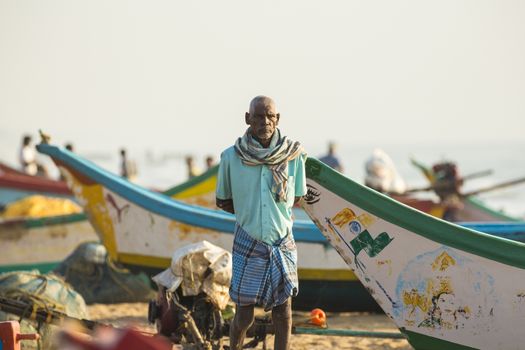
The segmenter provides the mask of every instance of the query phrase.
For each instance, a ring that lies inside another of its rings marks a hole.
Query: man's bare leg
[[[286,302],[272,309],[272,319],[275,331],[274,346],[274,350],[288,350],[290,346],[290,342],[292,325],[291,302],[291,298],[288,298]]]
[[[241,350],[243,346],[245,336],[247,331],[254,321],[254,305],[249,305],[243,306],[237,305],[236,310],[235,316],[230,328],[230,350]]]

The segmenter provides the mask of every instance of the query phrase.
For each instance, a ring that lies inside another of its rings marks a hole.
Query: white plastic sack
[[[229,288],[231,279],[232,267],[232,259],[231,254],[227,251],[206,241],[201,242],[185,246],[175,251],[172,257],[170,268],[153,277],[153,281],[159,285],[165,287],[168,291],[173,292],[180,286],[184,296],[193,296],[203,292],[209,296],[217,307],[221,310],[225,308],[229,300]]]

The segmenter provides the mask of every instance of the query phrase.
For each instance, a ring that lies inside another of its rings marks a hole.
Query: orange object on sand
[[[320,308],[316,308],[311,311],[310,316],[310,323],[314,325],[323,327],[326,326],[326,316],[325,312],[321,309]]]
[[[21,334],[19,322],[15,321],[7,321],[5,322],[0,322],[0,349],[7,350],[20,350],[20,341],[25,340],[39,340],[39,334]]]

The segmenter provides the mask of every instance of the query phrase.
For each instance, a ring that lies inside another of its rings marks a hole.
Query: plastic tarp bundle
[[[55,269],[54,273],[60,275],[80,293],[88,304],[97,303],[145,302],[155,297],[156,294],[151,287],[148,277],[144,274],[134,274],[125,269],[116,267],[107,257],[107,250],[102,244],[92,242],[82,244]]]
[[[406,191],[406,185],[405,183],[397,171],[391,158],[381,149],[375,149],[371,157],[366,161],[365,166],[366,173],[365,184],[370,187],[381,192],[402,193]]]
[[[231,279],[232,263],[232,259],[231,254],[227,251],[206,241],[201,242],[185,246],[175,251],[172,257],[170,268],[152,278],[159,285],[165,287],[168,291],[173,292],[180,287],[184,296],[194,296],[203,292],[207,294],[218,308],[223,310],[229,302],[229,288]]]
[[[51,274],[45,275],[40,275],[36,270],[31,272],[25,271],[20,271],[5,273],[0,275],[0,296],[11,299],[22,301],[42,308],[59,311],[76,318],[89,318],[84,299],[65,282],[57,276]],[[41,335],[40,348],[45,349],[50,349],[52,342],[52,334],[57,330],[56,326],[43,324],[39,327],[36,322],[29,320],[33,309],[29,307],[26,315],[22,318],[21,325],[21,329],[23,333],[38,333]],[[0,311],[0,321],[15,320],[19,320],[20,316],[10,314]],[[37,341],[22,341],[22,349],[35,349],[39,348]]]

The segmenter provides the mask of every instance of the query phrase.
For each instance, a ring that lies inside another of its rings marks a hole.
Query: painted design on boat
[[[331,218],[325,218],[329,230],[340,238],[339,242],[344,242],[352,253],[357,266],[362,270],[365,266],[358,260],[358,256],[361,251],[365,251],[369,257],[376,257],[393,240],[386,231],[381,233],[375,238],[373,238],[367,228],[375,222],[375,219],[367,213],[363,213],[357,216],[353,210],[347,207],[340,211]]]
[[[320,199],[320,193],[315,187],[310,184],[307,184],[307,193],[304,197],[303,200],[308,204],[313,204],[317,203]]]
[[[385,312],[407,336],[414,349],[487,349],[521,349],[525,339],[525,334],[518,325],[525,323],[525,244],[491,236],[449,223],[421,213],[354,182],[313,159],[307,159],[307,180],[309,185],[316,190],[318,200],[312,204],[303,202],[305,210]],[[370,235],[364,239],[366,248],[365,253],[356,254],[363,242],[364,232]],[[360,218],[373,218],[366,228]],[[379,243],[379,250],[372,249]]]
[[[403,271],[399,274],[396,290],[397,303],[399,307],[395,309],[393,314],[399,321],[411,326],[431,328],[435,330],[450,329],[469,331],[474,335],[491,327],[490,322],[493,317],[493,311],[497,304],[494,286],[496,281],[482,267],[460,253],[448,247],[443,246],[435,250],[420,255],[408,263]],[[461,294],[455,291],[461,287]]]

